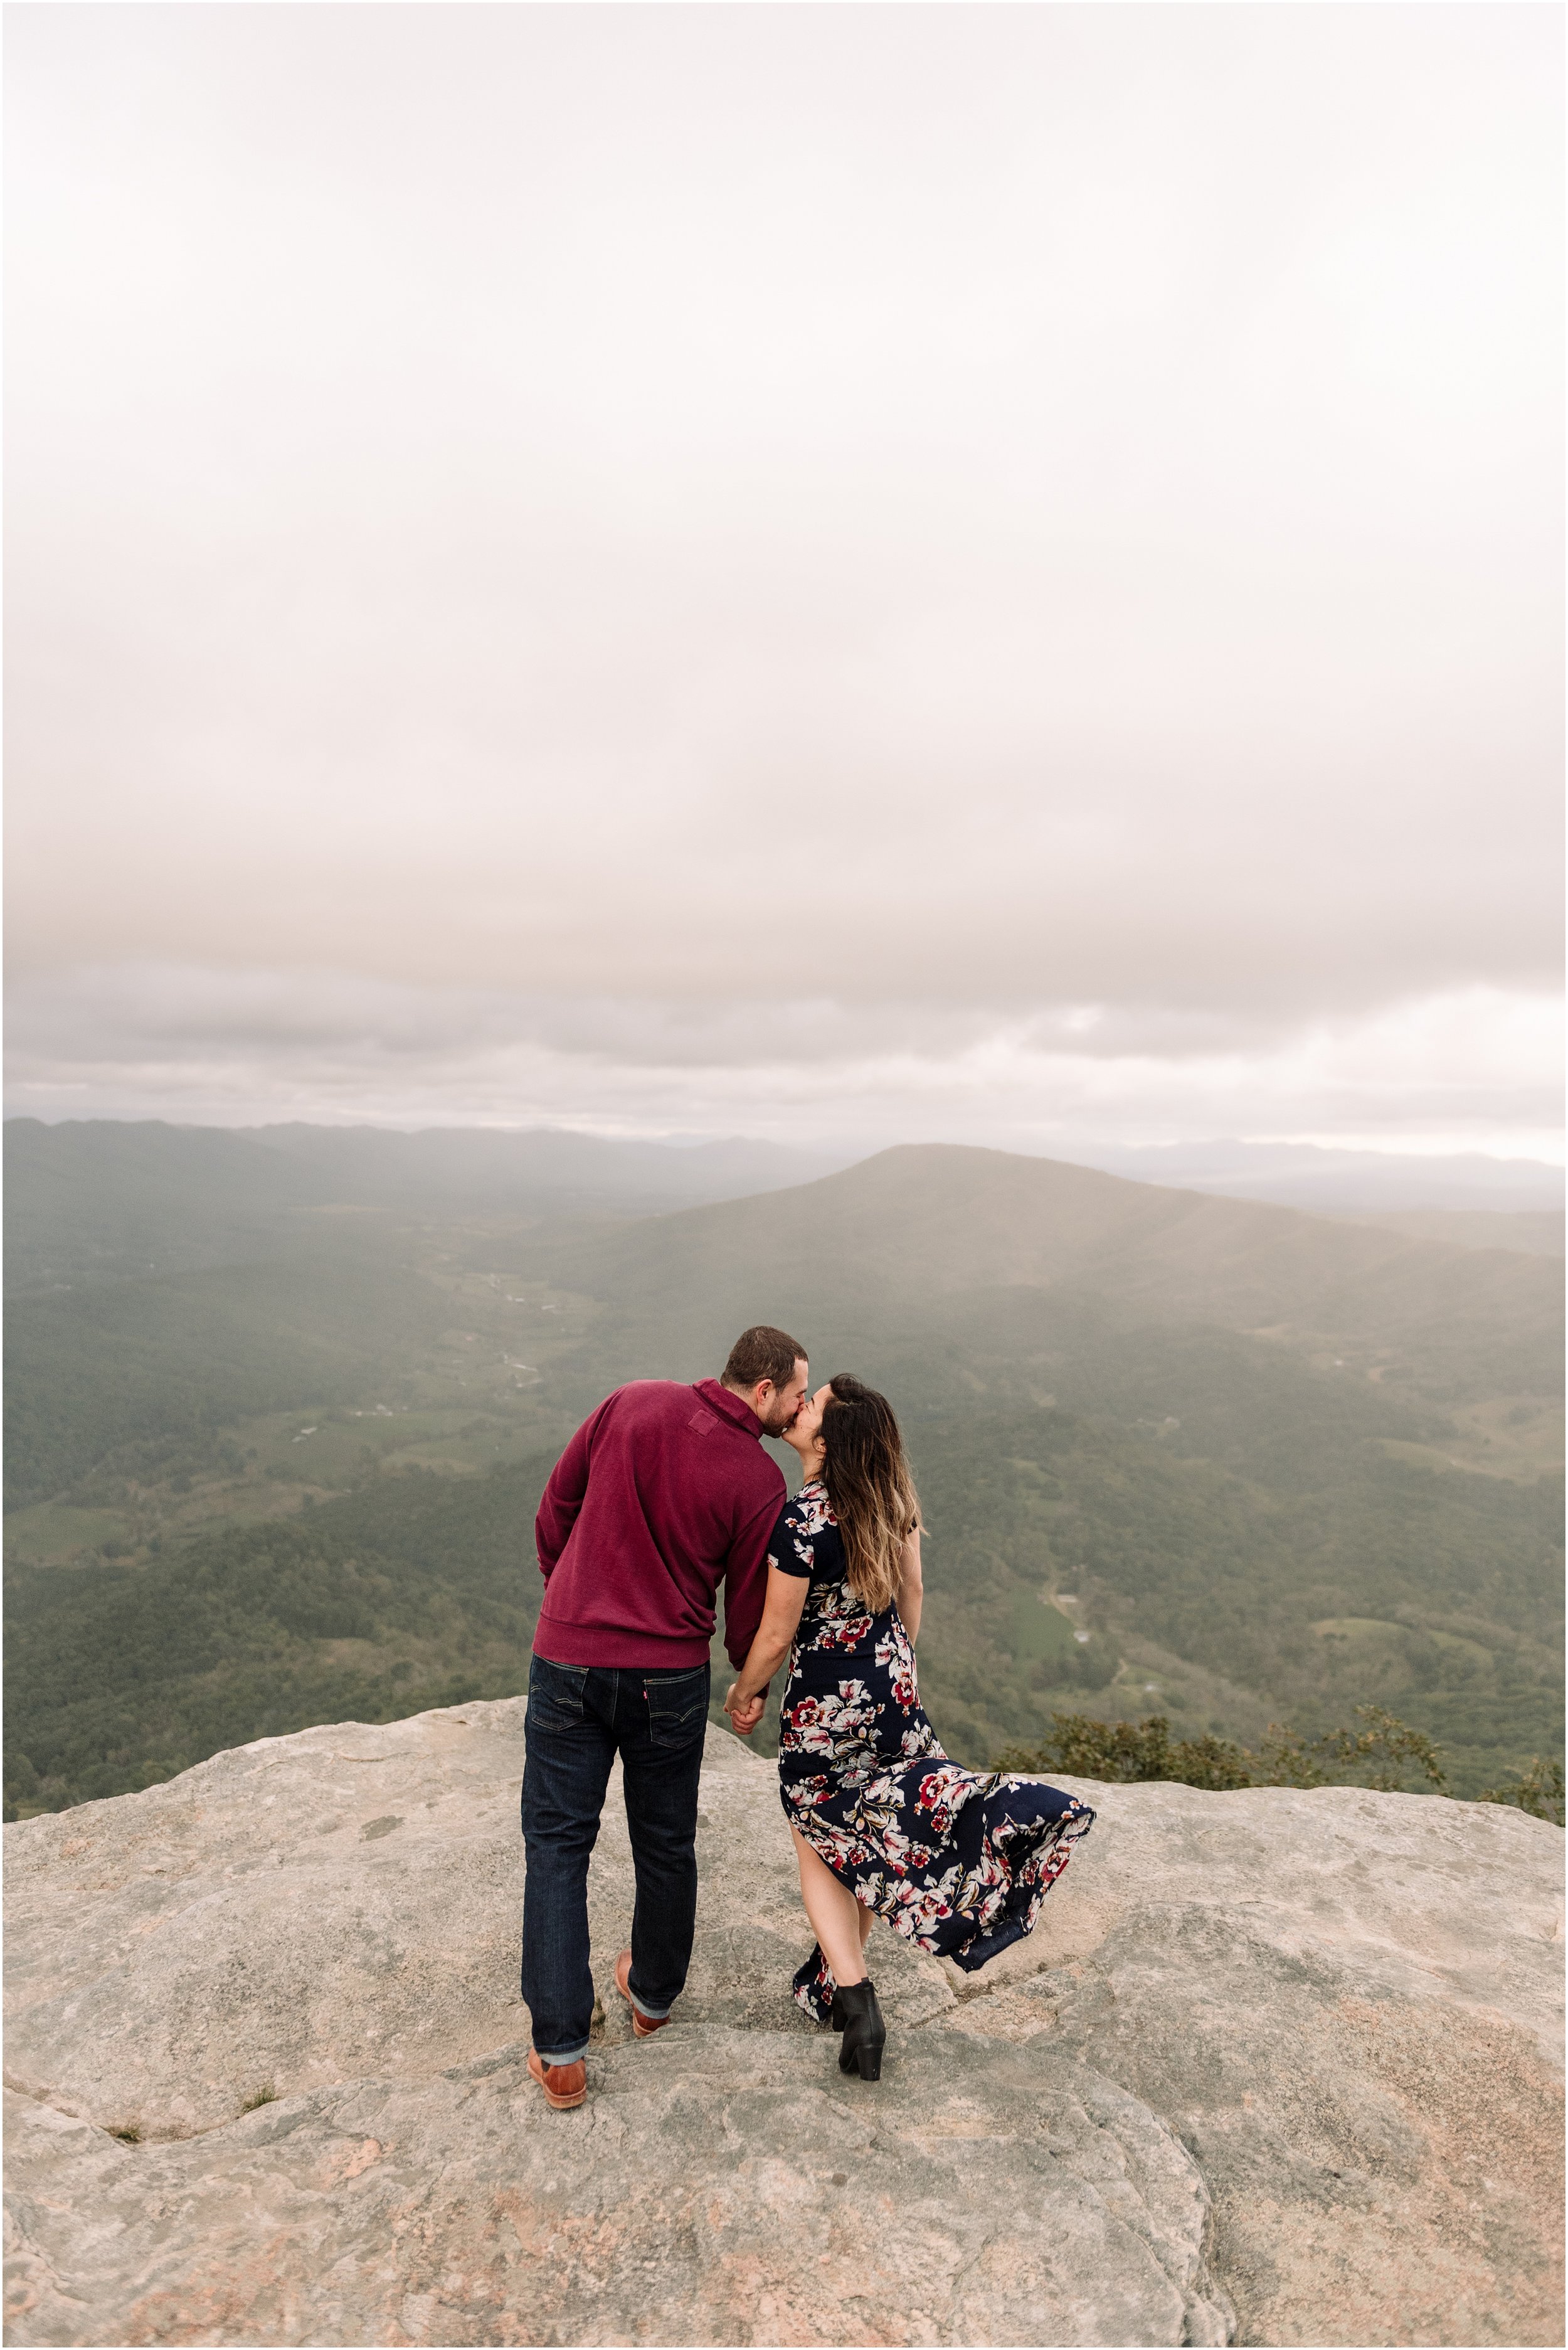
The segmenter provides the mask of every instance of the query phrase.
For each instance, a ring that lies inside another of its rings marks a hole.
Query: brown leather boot
[[[644,2016],[633,2002],[629,1989],[629,1976],[632,1956],[629,1948],[619,1954],[615,1968],[616,1987],[627,2002],[630,2011],[635,2038],[645,2039],[650,2037],[665,2027],[670,2018],[654,2019]]]
[[[527,2062],[529,2074],[541,2086],[547,2104],[554,2109],[567,2109],[581,2106],[587,2095],[586,2064],[582,2060],[564,2065],[545,2066],[535,2050],[530,2048]]]

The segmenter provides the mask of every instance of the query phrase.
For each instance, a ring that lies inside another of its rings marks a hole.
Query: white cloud
[[[10,931],[28,1085],[214,1118],[275,1096],[293,1115],[498,1116],[524,1097],[549,1116],[682,1128],[864,1117],[882,1133],[1096,1118],[1116,1128],[1512,1136],[1552,1116],[1538,1066],[1514,1042],[1556,980],[1561,744],[1558,19],[1547,10],[163,9],[23,10],[12,28]]]

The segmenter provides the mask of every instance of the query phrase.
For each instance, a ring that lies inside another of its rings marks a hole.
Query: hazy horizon
[[[1330,1214],[1469,1210],[1519,1221],[1563,1213],[1565,1172],[1558,1162],[1477,1152],[1442,1154],[1296,1144],[1267,1145],[1212,1137],[1189,1142],[1140,1147],[1066,1140],[1049,1149],[1014,1144],[1012,1155],[1050,1159],[1158,1186],[1204,1191]],[[315,1152],[315,1141],[282,1144],[281,1138],[379,1138],[431,1143],[579,1143],[628,1151],[627,1169],[648,1170],[648,1153],[702,1158],[729,1187],[720,1197],[812,1181],[862,1163],[894,1146],[837,1139],[804,1146],[739,1134],[620,1134],[599,1128],[536,1124],[369,1125],[347,1118],[213,1127],[174,1121],[97,1121],[196,1136],[218,1132]],[[570,1151],[504,1161],[488,1149],[471,1158],[442,1154],[452,1172],[466,1165],[471,1177],[483,1170],[523,1187],[556,1179],[546,1170],[601,1162],[572,1162]],[[5,1123],[75,1128],[82,1120],[34,1120],[30,1113],[7,1110]],[[113,1164],[94,1146],[99,1175]]]
[[[218,1124],[491,1125],[854,1148],[955,1139],[1062,1157],[1210,1141],[1560,1160],[1562,37],[1557,14],[1526,5],[1232,9],[161,8],[14,9],[8,50],[10,1112]]]
[[[864,1144],[840,1135],[802,1145],[737,1129],[722,1132],[624,1128],[603,1121],[591,1124],[535,1118],[369,1118],[348,1113],[305,1118],[170,1118],[144,1110],[108,1113],[40,1109],[6,1104],[4,1122],[30,1118],[47,1126],[72,1123],[155,1124],[241,1134],[299,1125],[334,1133],[523,1135],[545,1134],[686,1149],[732,1144],[790,1149],[846,1160],[893,1148],[919,1147],[921,1137]],[[1566,1172],[1562,1159],[1538,1159],[1526,1152],[1476,1149],[1454,1152],[1427,1148],[1391,1149],[1366,1143],[1277,1142],[1212,1133],[1178,1141],[1103,1145],[1105,1156],[1196,1161],[1211,1153],[1241,1154],[1272,1165],[1321,1159],[1410,1163],[1461,1161],[1497,1168],[1539,1166],[1559,1177]],[[1022,1141],[1002,1145],[961,1139],[960,1147],[1010,1149],[1021,1156],[1058,1156],[1071,1161],[1078,1149],[1094,1150],[1092,1141],[1069,1136],[1051,1149]]]

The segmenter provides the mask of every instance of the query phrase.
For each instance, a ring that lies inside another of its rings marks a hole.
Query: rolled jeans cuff
[[[667,2020],[672,2012],[673,2002],[662,2009],[656,2009],[628,1988],[628,1994],[631,2005],[637,2012],[650,2022],[661,2022]]]
[[[535,2052],[542,2064],[547,2068],[567,2065],[586,2060],[589,2043],[586,2039],[582,2043],[566,2052],[549,2052],[535,2046]]]

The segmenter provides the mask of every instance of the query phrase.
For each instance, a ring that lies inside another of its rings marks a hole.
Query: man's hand
[[[764,1691],[737,1701],[738,1683],[732,1683],[723,1703],[722,1710],[731,1720],[732,1729],[739,1736],[749,1736],[760,1721],[765,1708],[766,1695]]]

